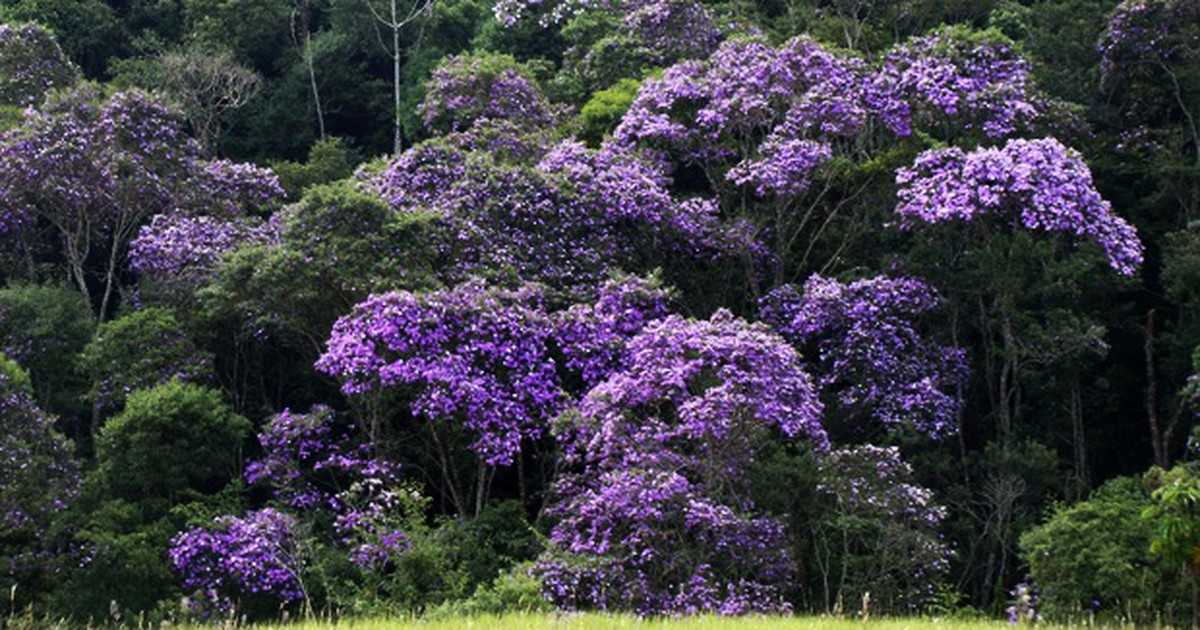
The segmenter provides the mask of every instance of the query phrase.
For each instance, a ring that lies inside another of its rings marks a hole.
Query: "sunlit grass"
[[[439,619],[354,619],[335,622],[303,622],[279,625],[256,625],[259,630],[322,630],[333,627],[354,630],[380,629],[385,630],[455,630],[466,629],[491,630],[591,630],[616,629],[675,630],[875,630],[999,630],[1011,627],[1002,621],[958,621],[909,618],[872,620],[867,622],[834,618],[806,617],[743,617],[739,618],[705,617],[642,619],[630,616],[594,614],[568,614],[455,617]]]

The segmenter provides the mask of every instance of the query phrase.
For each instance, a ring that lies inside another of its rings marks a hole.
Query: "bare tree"
[[[180,108],[191,126],[196,137],[206,150],[210,150],[220,133],[223,113],[241,107],[256,94],[261,85],[261,77],[252,69],[237,62],[229,50],[213,50],[198,45],[166,53],[159,57],[158,64],[161,74],[162,87],[167,94]]]
[[[393,153],[398,154],[402,147],[401,102],[401,57],[400,36],[402,28],[420,17],[428,17],[432,15],[435,0],[412,0],[408,2],[400,0],[385,0],[386,4],[381,8],[376,6],[378,0],[363,0],[377,22],[376,27],[381,46],[387,51],[393,62],[393,116],[394,122]],[[382,34],[378,30],[380,25],[391,31],[391,46],[384,43]]]
[[[291,30],[293,42],[301,50],[301,54],[306,66],[318,122],[319,138],[323,140],[326,136],[324,117],[315,70],[314,55],[312,44],[312,24],[314,16],[314,0],[296,0],[291,17]],[[297,25],[302,32],[297,35]]]

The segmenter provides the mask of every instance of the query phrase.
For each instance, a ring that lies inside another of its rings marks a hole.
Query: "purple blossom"
[[[980,129],[990,138],[1001,138],[1011,135],[1019,128],[1027,125],[1041,113],[1041,98],[1032,85],[1031,66],[1008,42],[969,36],[957,29],[948,28],[926,36],[915,38],[889,52],[871,87],[871,99],[883,119],[896,134],[907,135],[913,124],[935,126],[948,120],[968,129]]]
[[[208,599],[220,610],[232,610],[233,602],[244,595],[267,595],[285,604],[307,598],[302,577],[308,556],[293,517],[270,508],[247,513],[244,517],[224,516],[215,518],[211,526],[194,528],[173,537],[169,554],[170,560],[181,578],[184,588],[201,594],[201,600]]]
[[[831,508],[825,511],[814,532],[817,547],[838,548],[857,557],[842,557],[840,570],[849,570],[849,582],[843,576],[837,597],[857,597],[864,591],[916,610],[928,604],[948,571],[952,550],[937,532],[946,514],[946,509],[935,504],[931,490],[914,483],[914,473],[910,465],[902,460],[898,448],[862,445],[829,451],[818,456],[821,479],[817,492],[833,501]],[[851,584],[856,585],[860,592],[845,592]]]
[[[286,410],[272,418],[258,438],[263,450],[262,458],[247,465],[246,482],[270,487],[275,499],[298,511],[326,511],[334,518],[334,527],[352,562],[367,570],[381,569],[397,555],[407,551],[407,540],[396,524],[400,507],[398,466],[375,456],[370,443],[354,439],[352,427],[338,424],[334,413],[326,407],[317,407],[307,414],[299,414]]]
[[[177,214],[155,215],[150,224],[141,228],[129,247],[130,268],[137,273],[171,281],[203,282],[210,278],[222,256],[250,243],[271,244],[279,241],[278,225],[255,219],[224,219],[208,216],[185,216]]]
[[[1108,21],[1098,46],[1102,59],[1101,66],[1105,79],[1109,80],[1118,74],[1142,71],[1164,64],[1191,59],[1200,49],[1200,11],[1200,4],[1194,0],[1125,0],[1116,7]]]
[[[910,427],[936,438],[954,433],[961,402],[953,393],[967,372],[962,350],[934,345],[917,330],[918,317],[934,309],[940,300],[933,288],[916,279],[878,277],[846,284],[814,274],[805,282],[802,295],[789,285],[777,289],[763,299],[761,317],[801,349],[818,374],[823,396],[831,407],[872,418],[887,428]]]
[[[614,134],[615,142],[624,145],[641,145],[665,151],[687,163],[697,164],[709,171],[733,166],[726,177],[738,185],[754,183],[759,194],[793,194],[804,191],[815,168],[832,157],[831,140],[855,134],[863,126],[869,113],[864,98],[865,66],[860,60],[833,55],[808,37],[795,38],[776,49],[758,37],[727,40],[706,61],[685,61],[668,68],[660,79],[645,80],[635,101]],[[767,139],[755,150],[734,149],[765,135]]]
[[[51,89],[65,87],[79,80],[79,71],[67,58],[50,32],[38,24],[27,23],[15,25],[0,24],[0,105],[27,107],[40,105],[46,95]]]
[[[41,410],[33,400],[32,395],[16,377],[15,364],[0,354],[0,539],[33,541],[45,534],[53,516],[73,500],[79,489],[79,473],[73,460],[69,443],[53,430],[54,417]]]
[[[634,611],[643,614],[714,612],[725,614],[787,610],[783,597],[793,569],[781,525],[770,519],[754,516],[746,491],[745,469],[761,439],[775,432],[826,444],[815,389],[794,351],[780,338],[721,310],[708,321],[690,321],[674,315],[651,323],[629,343],[625,366],[595,386],[557,428],[567,462],[578,470],[561,478],[555,489],[559,499],[551,512],[560,519],[550,536],[553,548],[538,567],[548,597],[560,605]]]
[[[1052,138],[1038,140],[1011,139],[1001,148],[981,148],[968,153],[956,148],[930,150],[919,155],[912,167],[900,169],[897,174],[899,204],[897,208],[905,228],[951,221],[977,222],[986,219],[1003,226],[1070,235],[1095,241],[1104,251],[1111,267],[1123,275],[1133,275],[1142,261],[1143,248],[1133,226],[1115,214],[1093,185],[1091,173],[1079,153]]]
[[[592,293],[614,267],[639,272],[679,256],[721,259],[742,256],[744,243],[728,244],[714,237],[717,230],[717,207],[702,200],[678,202],[669,195],[665,166],[636,152],[610,146],[596,152],[572,141],[535,149],[532,165],[526,159],[524,146],[515,162],[492,146],[483,149],[462,146],[472,134],[457,134],[440,141],[425,143],[401,154],[382,174],[367,181],[369,186],[399,211],[437,214],[450,237],[441,242],[444,254],[456,263],[445,275],[448,282],[458,282],[475,275],[514,272],[523,280],[542,282],[555,291],[578,297]]]
[[[640,331],[642,326],[663,313],[662,296],[640,280],[632,279],[603,286],[597,303],[554,313],[547,308],[541,288],[529,284],[512,291],[490,288],[480,281],[467,282],[452,289],[422,294],[395,292],[371,297],[335,324],[325,354],[317,361],[317,369],[340,378],[347,395],[390,388],[404,388],[412,392],[411,409],[416,417],[432,422],[461,422],[476,438],[471,448],[491,465],[508,465],[520,450],[522,441],[541,437],[552,420],[562,412],[571,395],[567,384],[578,379],[592,383],[623,362],[623,341]],[[561,366],[555,356],[566,357]]]
[[[433,73],[426,85],[426,97],[417,109],[427,127],[442,124],[452,130],[464,130],[481,120],[506,120],[525,127],[534,128],[550,126],[553,119],[550,105],[532,79],[528,77],[512,57],[492,54],[463,54],[446,58]]]

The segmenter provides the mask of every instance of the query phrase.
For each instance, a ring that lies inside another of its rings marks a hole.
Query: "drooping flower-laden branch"
[[[1093,241],[1103,249],[1112,268],[1122,275],[1133,275],[1143,260],[1143,247],[1133,226],[1113,212],[1110,203],[1102,198],[1093,183],[1090,171],[1080,154],[1052,138],[1036,140],[1012,139],[1002,147],[977,149],[969,153],[957,148],[931,150],[919,155],[912,167],[900,169],[897,174],[899,204],[897,210],[905,228],[951,222],[988,222],[1002,227],[1065,235]]]

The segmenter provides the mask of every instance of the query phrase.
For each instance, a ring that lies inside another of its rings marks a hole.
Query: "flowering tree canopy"
[[[58,45],[51,33],[38,24],[28,23],[18,25],[0,24],[0,105],[25,107],[39,105],[50,89],[65,87],[77,81],[79,77],[78,69],[71,63]]]
[[[240,517],[224,516],[216,518],[211,526],[193,528],[174,537],[171,542],[170,560],[182,578],[184,587],[198,594],[199,600],[223,612],[232,611],[235,600],[244,595],[265,595],[285,604],[307,598],[302,575],[306,559],[295,518],[269,507]]]
[[[279,241],[278,228],[276,224],[252,218],[238,219],[223,219],[211,216],[189,216],[178,214],[161,214],[153,217],[151,223],[142,227],[129,246],[130,268],[141,274],[165,280],[199,282],[211,277],[221,257],[249,243],[267,244]]]
[[[317,363],[317,369],[340,378],[347,394],[404,386],[413,388],[412,412],[427,421],[462,422],[476,438],[471,448],[491,465],[509,465],[520,450],[521,440],[538,438],[563,409],[569,395],[564,381],[574,369],[584,379],[597,380],[599,372],[620,361],[622,338],[637,333],[642,323],[662,312],[661,298],[637,280],[608,285],[594,307],[569,310],[559,317],[548,312],[541,289],[530,284],[511,291],[491,289],[480,281],[467,282],[449,290],[420,294],[401,291],[371,297],[335,324],[326,352]],[[560,347],[567,358],[563,372],[552,356]]]
[[[262,458],[248,464],[245,477],[248,483],[269,486],[275,498],[290,508],[301,511],[326,510],[334,517],[334,528],[341,537],[341,543],[348,546],[350,560],[363,568],[374,568],[386,564],[391,555],[404,551],[404,533],[393,526],[397,509],[398,467],[373,455],[371,443],[353,438],[353,427],[338,423],[333,411],[325,407],[317,407],[307,414],[299,414],[286,410],[272,418],[257,438],[263,449]]]
[[[1200,3],[1195,0],[1126,0],[1118,5],[1109,19],[1099,45],[1105,77],[1110,79],[1121,73],[1135,73],[1151,68],[1163,69],[1169,64],[1187,61],[1200,51]]]
[[[53,417],[46,414],[34,403],[28,375],[15,363],[0,353],[0,539],[35,538],[43,534],[53,514],[65,508],[78,489],[79,474],[68,443],[53,431]]]
[[[511,56],[492,54],[465,55],[447,57],[433,73],[426,87],[426,98],[417,109],[427,127],[447,127],[452,130],[464,130],[480,119],[511,121],[519,125],[535,128],[548,126],[553,118],[550,105],[536,84]]]
[[[993,32],[974,36],[961,29],[944,29],[929,35],[912,39],[889,52],[873,87],[882,97],[884,121],[899,134],[906,135],[914,124],[935,127],[944,121],[952,121],[969,129],[980,129],[990,138],[1007,137],[1042,114],[1044,99],[1032,84],[1031,65],[1002,35]]]
[[[515,273],[521,280],[536,281],[568,294],[590,293],[615,268],[632,272],[645,271],[678,255],[708,258],[735,258],[744,254],[747,243],[726,241],[716,221],[716,205],[706,200],[675,201],[667,191],[666,166],[613,146],[595,152],[574,141],[533,148],[521,144],[522,138],[501,132],[481,148],[467,146],[481,139],[477,134],[460,135],[414,147],[397,158],[386,170],[367,183],[397,210],[410,213],[433,213],[440,216],[452,236],[442,245],[455,264],[446,274],[453,283],[474,275]],[[494,143],[508,137],[517,147],[499,147]]]
[[[639,144],[666,151],[686,163],[698,164],[708,170],[715,186],[723,185],[715,170],[732,166],[725,177],[737,184],[754,184],[759,192],[798,193],[807,187],[812,169],[831,158],[831,139],[856,133],[865,122],[869,105],[865,99],[866,66],[859,60],[837,56],[807,37],[796,37],[776,49],[758,37],[727,40],[706,61],[684,61],[667,69],[660,79],[646,79],[626,116],[613,134],[616,142],[627,145]],[[746,141],[765,136],[757,151],[746,152],[743,147]]]
[[[698,0],[567,0],[544,7],[541,0],[500,0],[493,6],[497,21],[506,26],[513,26],[535,7],[543,11],[540,23],[545,26],[564,21],[587,12],[599,12],[616,16],[630,34],[651,52],[652,56],[661,62],[670,62],[680,59],[706,57],[720,41],[722,34],[709,10]]]
[[[818,524],[815,531],[817,553],[829,559],[841,555],[836,562],[825,561],[826,579],[841,574],[838,597],[850,599],[869,592],[874,597],[889,598],[910,609],[919,608],[931,599],[949,567],[951,548],[937,533],[947,511],[934,503],[932,491],[915,483],[913,467],[902,459],[897,447],[880,447],[867,444],[833,450],[819,457],[821,480],[817,491],[833,501],[834,507]]]
[[[43,223],[51,225],[59,235],[72,284],[90,298],[94,249],[103,251],[100,278],[104,288],[97,305],[102,318],[107,314],[129,240],[152,215],[179,212],[210,213],[222,216],[270,206],[272,199],[282,199],[282,191],[272,173],[263,169],[224,162],[201,162],[198,147],[184,132],[179,115],[146,93],[134,90],[103,97],[96,86],[82,84],[48,102],[42,109],[28,112],[23,124],[0,136],[0,234],[8,234]]]
[[[939,297],[931,287],[916,279],[875,277],[846,284],[814,274],[805,283],[802,294],[787,284],[763,298],[761,316],[800,348],[817,375],[829,407],[866,415],[888,428],[909,427],[937,438],[954,432],[961,401],[956,398],[952,388],[965,376],[966,368],[962,351],[933,344],[918,331],[915,319],[936,307]]]
[[[630,341],[626,366],[592,389],[558,431],[568,461],[579,471],[560,480],[554,514],[561,519],[550,536],[554,548],[540,566],[548,597],[562,605],[636,610],[646,614],[715,611],[728,614],[786,609],[782,594],[790,578],[791,564],[779,523],[752,515],[744,472],[761,439],[774,432],[825,444],[816,390],[791,346],[759,325],[750,325],[722,310],[706,321],[691,321],[674,315],[652,323]]]
[[[1133,275],[1142,261],[1143,248],[1132,225],[1115,214],[1093,185],[1091,173],[1079,153],[1066,147],[1052,137],[1039,140],[1010,139],[1002,148],[980,148],[968,153],[956,148],[930,150],[919,155],[912,167],[900,169],[897,174],[899,204],[897,208],[905,227],[954,221],[969,222],[987,220],[1003,226],[1082,237],[1096,242],[1104,251],[1112,268],[1123,275]]]

